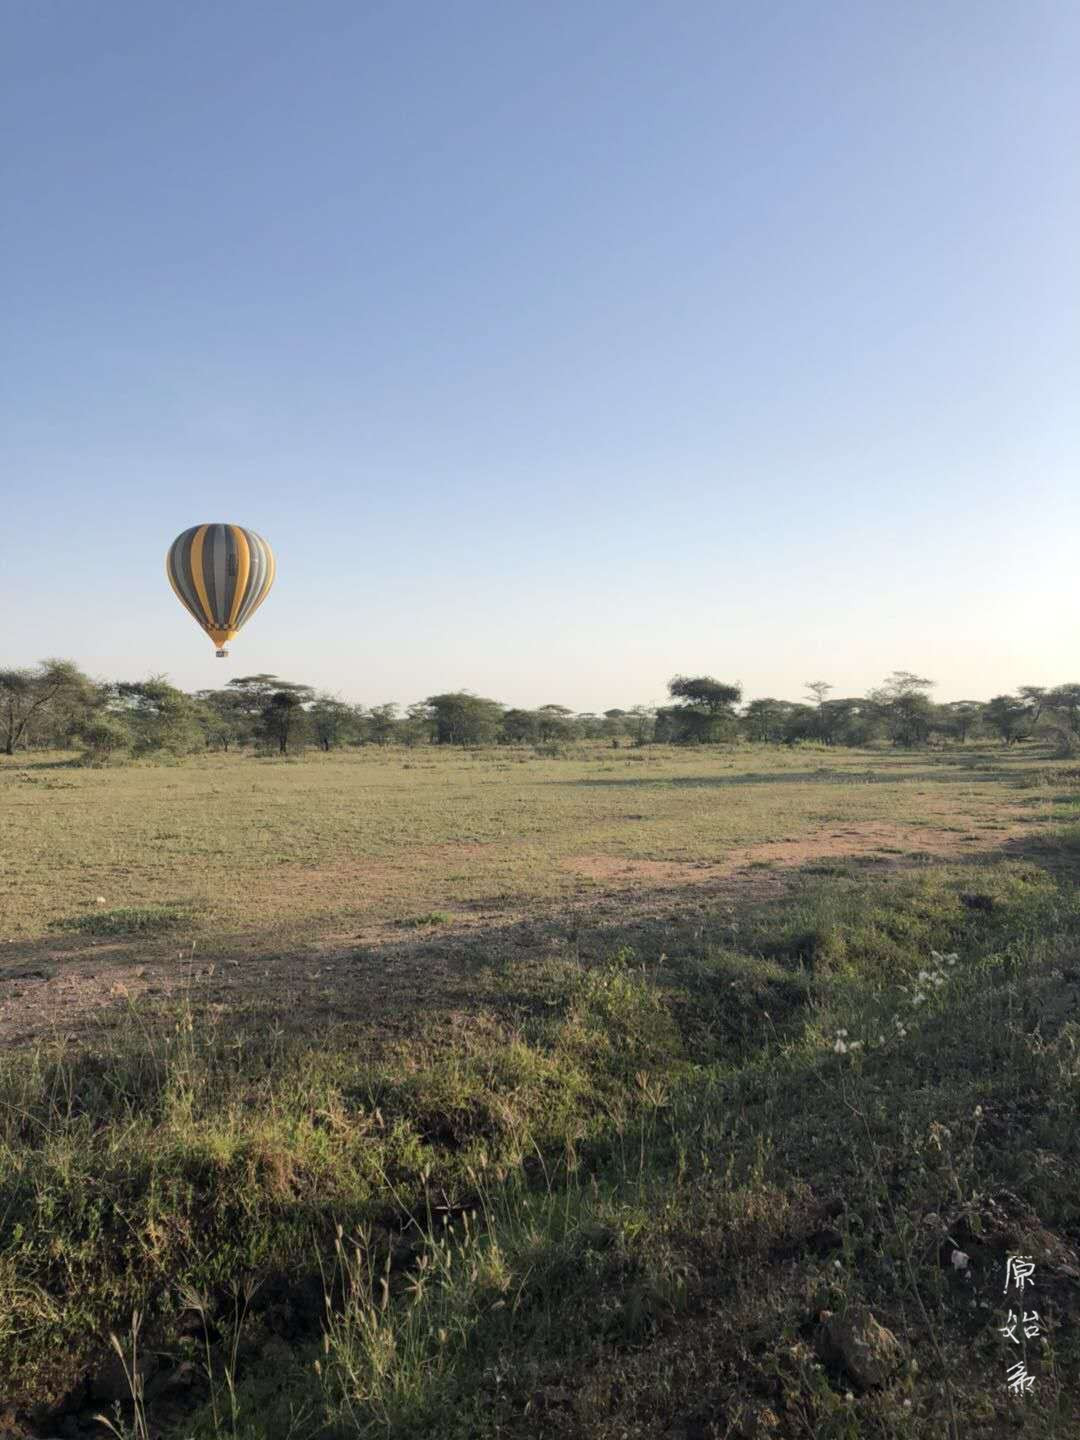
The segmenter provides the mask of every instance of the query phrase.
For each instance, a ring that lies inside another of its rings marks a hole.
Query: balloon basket
[[[217,658],[226,658],[229,653],[227,649],[218,649],[214,652]]]

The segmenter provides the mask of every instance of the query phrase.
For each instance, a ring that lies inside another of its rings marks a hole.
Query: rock
[[[133,1396],[128,1376],[128,1362],[114,1353],[106,1357],[97,1373],[91,1380],[89,1386],[89,1397],[92,1401],[110,1404],[117,1402],[129,1402]],[[139,1376],[144,1382],[151,1368],[150,1361],[141,1354],[138,1361]]]
[[[22,1423],[16,1410],[9,1406],[4,1406],[0,1411],[0,1440],[19,1440],[29,1432]]]
[[[173,1332],[179,1337],[191,1337],[203,1342],[205,1328],[203,1316],[197,1309],[189,1308],[182,1310],[172,1325]],[[208,1322],[211,1326],[213,1321]]]
[[[903,1360],[903,1348],[893,1333],[881,1325],[865,1305],[851,1306],[843,1315],[830,1316],[819,1333],[819,1352],[827,1363],[841,1365],[861,1388],[883,1385],[899,1368]]]
[[[669,1440],[710,1440],[708,1430],[704,1422],[695,1419],[691,1420],[669,1432]]]
[[[995,903],[992,896],[982,893],[962,893],[959,898],[967,908],[988,913],[992,911]]]
[[[195,1363],[189,1360],[181,1360],[171,1368],[161,1370],[151,1379],[146,1388],[146,1398],[148,1402],[166,1398],[175,1399],[178,1394],[185,1393],[195,1384],[197,1377]]]
[[[532,1408],[541,1413],[560,1408],[572,1406],[573,1396],[570,1391],[562,1387],[552,1385],[544,1387],[533,1393],[532,1400]]]
[[[733,1432],[742,1440],[765,1440],[774,1435],[779,1428],[780,1422],[774,1411],[766,1406],[752,1405],[742,1413],[737,1430]]]

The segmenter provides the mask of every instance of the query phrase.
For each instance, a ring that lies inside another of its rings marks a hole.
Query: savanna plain
[[[0,1432],[18,1436],[315,1437],[635,1437],[1080,1437],[1080,765],[1033,747],[985,744],[933,750],[736,747],[366,748],[286,759],[223,753],[179,762],[85,769],[62,752],[0,759]],[[1029,1257],[1029,1276],[1009,1287],[1009,1256]],[[1007,1388],[1018,1364],[1033,1383]]]

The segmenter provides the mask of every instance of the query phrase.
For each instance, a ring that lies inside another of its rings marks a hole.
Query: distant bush
[[[82,752],[81,763],[88,766],[120,763],[131,754],[132,738],[126,726],[118,719],[102,714],[83,726],[78,735],[77,742]]]
[[[542,758],[560,758],[566,755],[567,751],[565,744],[559,741],[552,740],[538,743],[533,745],[533,755]]]

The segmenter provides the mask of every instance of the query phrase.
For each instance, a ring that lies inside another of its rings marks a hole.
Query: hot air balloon
[[[267,541],[253,531],[234,524],[204,524],[187,529],[175,539],[166,556],[166,574],[179,600],[215,643],[218,658],[227,656],[225,647],[265,599],[275,579],[275,559]]]

